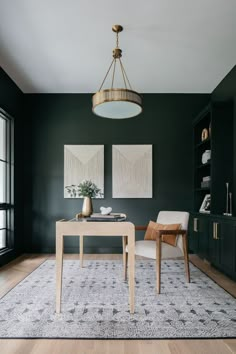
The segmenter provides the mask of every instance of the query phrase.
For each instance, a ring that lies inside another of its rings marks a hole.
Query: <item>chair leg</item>
[[[156,244],[156,285],[157,293],[160,294],[161,282],[161,236],[159,235],[157,235]]]
[[[185,263],[186,277],[187,282],[190,283],[190,278],[189,261],[188,252],[187,237],[187,233],[183,235],[182,236],[183,243],[184,259]]]
[[[127,240],[127,236],[123,236],[122,238],[123,252],[123,269],[124,279],[126,282],[127,278],[127,272],[128,256],[128,252],[126,252]]]

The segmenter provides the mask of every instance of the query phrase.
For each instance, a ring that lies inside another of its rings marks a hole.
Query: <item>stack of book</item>
[[[201,188],[210,188],[211,177],[209,176],[205,176],[207,177],[203,177],[201,184]]]
[[[92,213],[89,218],[85,219],[88,221],[122,221],[126,220],[126,214],[120,213],[111,213],[107,215],[104,215],[100,213]]]

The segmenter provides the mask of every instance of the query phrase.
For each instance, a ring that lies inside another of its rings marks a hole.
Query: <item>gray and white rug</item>
[[[64,261],[62,304],[62,314],[55,314],[55,261],[49,260],[44,263],[8,293],[0,301],[0,338],[131,338],[197,338],[236,337],[236,300],[194,266],[190,264],[191,278],[191,284],[185,283],[184,265],[182,261],[162,261],[162,287],[160,296],[156,294],[155,285],[155,261],[150,260],[136,261],[135,314],[131,315],[129,311],[128,300],[128,285],[123,280],[122,261],[84,261],[84,268],[80,268],[79,261]]]

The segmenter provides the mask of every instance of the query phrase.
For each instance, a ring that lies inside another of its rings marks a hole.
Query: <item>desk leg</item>
[[[130,309],[130,313],[133,314],[134,312],[134,289],[135,263],[135,238],[134,233],[128,235],[128,246],[129,254],[128,261],[129,281],[129,293]]]
[[[83,265],[83,235],[80,235],[80,266],[82,269]]]
[[[61,301],[62,283],[63,261],[63,246],[64,240],[63,235],[59,234],[60,235],[56,235],[56,313],[60,313],[61,311]]]
[[[124,279],[126,282],[127,278],[127,265],[128,253],[126,252],[127,240],[127,236],[122,236],[122,240],[123,252],[123,267]]]

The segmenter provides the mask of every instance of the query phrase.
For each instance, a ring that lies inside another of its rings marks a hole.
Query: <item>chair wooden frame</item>
[[[162,235],[173,235],[173,234],[182,236],[183,244],[183,249],[185,266],[186,276],[186,280],[189,284],[190,282],[189,260],[188,253],[187,234],[187,230],[155,230],[156,236],[156,289],[158,294],[160,294],[161,284],[161,259],[162,253],[161,255],[162,250],[161,246],[162,240]],[[127,270],[128,256],[128,252],[126,252],[127,242],[127,236],[123,236],[123,255],[124,277],[125,281],[127,278]],[[135,230],[139,230],[137,231],[144,230],[144,232],[147,228],[147,226],[135,226]]]

